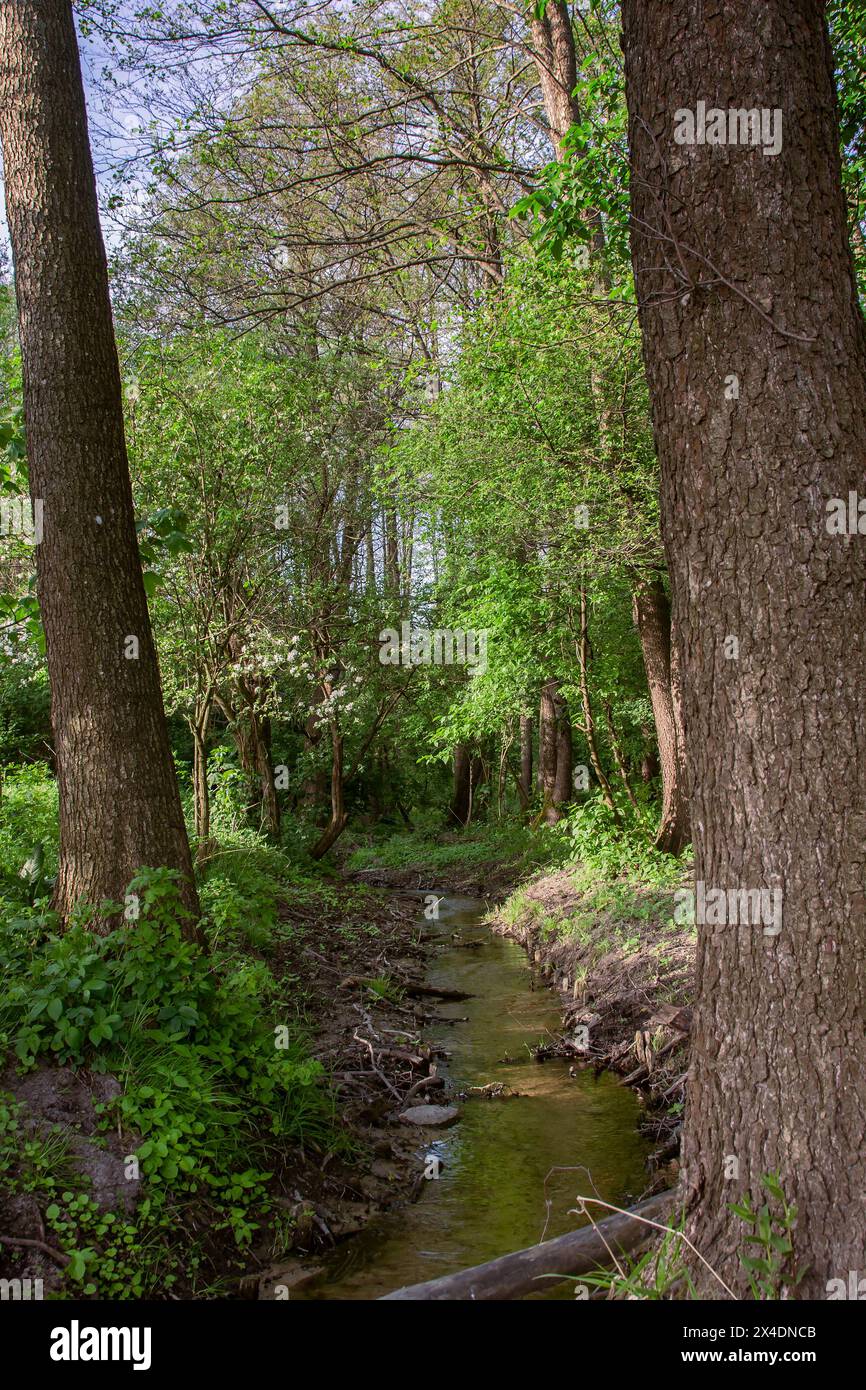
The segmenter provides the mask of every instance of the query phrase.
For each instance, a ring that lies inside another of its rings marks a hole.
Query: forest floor
[[[414,1199],[424,1183],[425,1130],[400,1122],[400,1113],[426,1099],[438,1100],[446,1084],[437,1074],[437,1051],[423,1042],[424,1025],[436,1019],[437,995],[424,990],[425,958],[423,906],[418,897],[340,882],[314,900],[288,892],[279,907],[281,924],[276,946],[267,952],[267,967],[299,1016],[313,1059],[321,1064],[334,1109],[326,1147],[274,1147],[270,1193],[275,1212],[243,1254],[237,1250],[231,1230],[205,1232],[207,1213],[187,1206],[178,1218],[193,1240],[202,1235],[202,1266],[210,1297],[281,1298],[315,1275],[310,1262],[390,1208]],[[43,1065],[20,1076],[11,1064],[0,1078],[0,1090],[19,1111],[15,1124],[21,1136],[61,1145],[71,1187],[82,1180],[102,1211],[133,1216],[136,1198],[124,1175],[124,1156],[136,1151],[142,1136],[105,1130],[102,1112],[122,1091],[115,1077],[86,1069]],[[41,1279],[48,1294],[60,1292],[66,1263],[46,1238],[45,1203],[19,1165],[12,1165],[8,1189],[0,1199],[0,1277]],[[174,1296],[197,1296],[179,1280]]]
[[[121,1122],[124,1078],[107,1057],[102,1066],[58,1066],[46,1058],[22,1076],[9,1064],[0,1080],[0,1168],[7,1191],[0,1198],[0,1278],[42,1278],[47,1294],[69,1295],[69,1250],[94,1264],[76,1279],[85,1296],[141,1296],[127,1281],[146,1259],[142,1296],[283,1298],[314,1276],[326,1252],[381,1213],[417,1199],[424,1187],[431,1130],[401,1121],[402,1113],[425,1102],[449,1105],[447,1075],[439,1075],[441,1052],[424,1038],[444,999],[424,983],[435,946],[425,912],[425,893],[486,899],[490,929],[511,935],[526,948],[536,973],[561,996],[563,1028],[549,1052],[573,1057],[575,1065],[615,1070],[644,1097],[644,1127],[657,1141],[655,1187],[672,1185],[684,1088],[694,964],[694,931],[672,921],[671,890],[624,876],[604,882],[585,868],[550,865],[524,837],[475,836],[395,837],[378,845],[347,846],[341,873],[318,883],[284,883],[276,903],[277,920],[260,933],[235,931],[229,945],[241,970],[267,967],[278,1007],[300,1028],[306,1054],[322,1067],[309,1134],[301,1144],[263,1140],[255,1157],[239,1148],[239,1162],[267,1169],[267,1214],[258,1216],[251,1202],[240,1217],[254,1222],[239,1248],[236,1223],[217,1222],[205,1198],[166,1191],[156,1229],[123,1166],[141,1147],[142,1135]],[[123,1224],[125,1247],[113,1255],[111,1222]],[[230,886],[223,878],[210,883],[215,899],[223,903]],[[187,1114],[205,1116],[193,1095]],[[258,910],[246,906],[240,916],[252,923]]]

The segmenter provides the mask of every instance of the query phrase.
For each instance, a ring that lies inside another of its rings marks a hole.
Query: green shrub
[[[20,873],[25,863],[41,845],[43,859],[42,872],[44,882],[50,881],[57,869],[58,821],[57,784],[44,764],[36,763],[17,767],[0,769],[2,792],[0,796],[0,909],[4,902],[10,906],[27,904],[30,897],[28,879]]]
[[[102,1108],[104,1125],[140,1136],[134,1147],[146,1196],[120,1244],[112,1240],[111,1267],[97,1251],[106,1238],[104,1223],[80,1185],[69,1183],[69,1196],[50,1202],[48,1222],[60,1241],[76,1242],[77,1259],[69,1268],[114,1297],[127,1245],[153,1241],[153,1260],[160,1262],[177,1234],[166,1214],[191,1201],[208,1204],[207,1229],[229,1232],[238,1247],[246,1247],[274,1207],[269,1190],[275,1164],[285,1162],[290,1144],[326,1146],[335,1141],[333,1100],[319,1063],[312,1058],[265,962],[216,947],[210,955],[184,938],[176,873],[162,869],[141,871],[128,888],[140,906],[138,918],[100,936],[74,922],[62,935],[50,913],[36,913],[7,918],[0,929],[0,1049],[11,1048],[25,1070],[42,1062],[111,1072],[120,1080],[121,1094]],[[33,1163],[18,1135],[18,1184],[33,1181]],[[6,1140],[16,1127],[7,1106]],[[42,1198],[55,1197],[53,1185],[41,1184]],[[104,904],[105,915],[117,916],[119,904]],[[128,1289],[142,1289],[140,1276]]]

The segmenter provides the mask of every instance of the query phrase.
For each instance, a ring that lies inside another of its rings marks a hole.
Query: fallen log
[[[427,998],[425,997],[438,998],[444,1000],[463,1001],[474,997],[473,994],[449,988],[440,988],[419,984],[410,984],[405,986],[404,993],[409,996]]]
[[[677,1195],[674,1189],[647,1199],[626,1213],[609,1216],[596,1223],[545,1242],[498,1258],[478,1266],[422,1283],[401,1288],[385,1296],[383,1300],[474,1301],[518,1299],[530,1293],[542,1292],[570,1276],[588,1273],[611,1264],[609,1246],[617,1253],[627,1253],[653,1234],[646,1221],[664,1223],[672,1212]]]

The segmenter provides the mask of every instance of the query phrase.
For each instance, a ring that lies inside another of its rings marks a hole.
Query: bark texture
[[[542,17],[534,16],[530,23],[532,39],[541,91],[551,139],[557,159],[561,161],[566,153],[563,142],[571,126],[581,121],[580,111],[574,92],[577,82],[577,67],[573,33],[568,8],[564,0],[549,0]]]
[[[663,528],[682,654],[696,876],[709,890],[782,889],[782,929],[768,936],[760,925],[709,924],[699,927],[698,987],[683,1158],[690,1237],[739,1296],[747,1287],[738,1253],[748,1232],[727,1204],[747,1193],[761,1201],[760,1175],[775,1171],[798,1210],[794,1263],[807,1273],[793,1296],[826,1297],[827,1282],[862,1268],[866,1219],[866,919],[866,776],[865,540],[827,534],[826,503],[862,486],[866,439],[866,344],[846,238],[830,48],[820,0],[743,0],[702,5],[694,0],[624,0],[623,21],[632,162],[633,252],[662,484]],[[709,107],[782,109],[783,147],[774,157],[747,145],[677,144],[673,138],[676,111]]]
[[[64,918],[76,900],[120,899],[139,866],[167,866],[182,872],[186,905],[198,917],[190,854],[163,712],[160,680],[141,573],[124,433],[121,387],[72,8],[68,0],[1,0],[0,5],[0,136],[4,160],[6,204],[13,248],[24,378],[24,399],[32,496],[44,502],[44,538],[36,553],[40,604],[46,637],[60,803],[60,863],[55,905]]]

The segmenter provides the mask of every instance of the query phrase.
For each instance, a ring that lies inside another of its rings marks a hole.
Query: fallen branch
[[[437,1075],[431,1075],[420,1079],[414,1083],[403,1098],[403,1105],[407,1104],[410,1098],[420,1091],[429,1089],[440,1088],[444,1086],[444,1080]]]
[[[43,1241],[36,1239],[16,1238],[0,1234],[0,1244],[6,1244],[18,1246],[35,1248],[46,1254],[63,1269],[69,1264],[69,1257],[58,1251]]]
[[[684,1041],[683,1035],[678,1035],[672,1039],[660,1049],[653,1053],[653,1065],[676,1046]],[[642,1078],[644,1074],[650,1074],[645,1062],[629,1075],[619,1081],[619,1085],[626,1086]]]
[[[676,1090],[685,1085],[688,1075],[688,1071],[684,1071],[675,1081],[662,1092],[663,1098],[667,1098]]]
[[[452,989],[436,987],[418,984],[406,985],[403,993],[412,997],[432,997],[446,1000],[463,1001],[475,997],[470,993]]]
[[[625,1254],[647,1238],[646,1223],[666,1219],[674,1205],[677,1192],[671,1190],[648,1199],[628,1212],[611,1216],[598,1223],[457,1273],[399,1289],[385,1296],[385,1300],[476,1301],[519,1299],[529,1293],[542,1292],[571,1276],[588,1273],[610,1263],[611,1247]]]
[[[380,1080],[386,1087],[396,1098],[402,1105],[402,1097],[376,1064],[376,1060],[372,1043],[368,1040],[359,1036],[355,1031],[353,1035],[354,1040],[368,1048],[370,1053],[372,1070]]]

